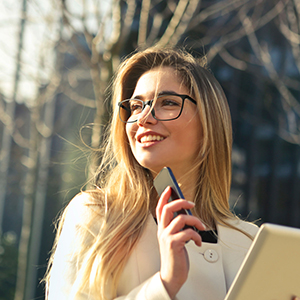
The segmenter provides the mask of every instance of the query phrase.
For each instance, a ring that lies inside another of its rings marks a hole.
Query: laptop
[[[239,270],[224,300],[291,300],[294,295],[300,297],[300,229],[266,223],[261,226],[246,257]]]

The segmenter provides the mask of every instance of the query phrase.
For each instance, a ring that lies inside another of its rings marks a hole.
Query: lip
[[[148,131],[136,135],[136,140],[139,144],[144,146],[148,146],[162,142],[162,141],[167,137],[159,133],[152,131]],[[142,141],[143,138],[150,136],[158,136],[162,138],[163,139],[158,140],[156,139],[148,141]]]

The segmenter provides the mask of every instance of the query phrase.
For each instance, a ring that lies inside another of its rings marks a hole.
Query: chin
[[[143,161],[139,161],[139,164],[143,167],[149,170],[152,174],[154,176],[160,172],[162,168],[166,166],[166,165],[162,164],[164,165],[153,165],[153,160],[152,163]]]

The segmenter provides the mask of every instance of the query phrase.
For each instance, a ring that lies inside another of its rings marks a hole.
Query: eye
[[[181,107],[182,103],[182,99],[180,97],[174,96],[169,95],[171,96],[165,95],[167,96],[163,96],[158,99],[159,106],[163,108],[176,108]]]
[[[162,106],[179,106],[179,103],[171,99],[164,99],[162,102]]]
[[[138,113],[142,111],[143,106],[142,101],[138,100],[136,100],[132,99],[131,101],[130,99],[130,108],[131,112],[136,113]]]

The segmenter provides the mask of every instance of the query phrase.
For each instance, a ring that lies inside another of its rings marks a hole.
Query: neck
[[[184,196],[186,200],[194,202],[195,199],[197,180],[198,182],[198,174],[197,170],[185,172],[181,171],[183,170],[178,171],[175,167],[172,171]],[[154,205],[152,207],[151,211],[155,216],[155,208],[157,204],[156,200]],[[154,177],[158,174],[156,173],[152,173],[153,177]]]
[[[184,196],[186,200],[194,202],[194,198],[196,193],[196,188],[198,177],[198,173],[195,169],[195,171],[183,174],[175,174],[175,176],[181,189]]]

